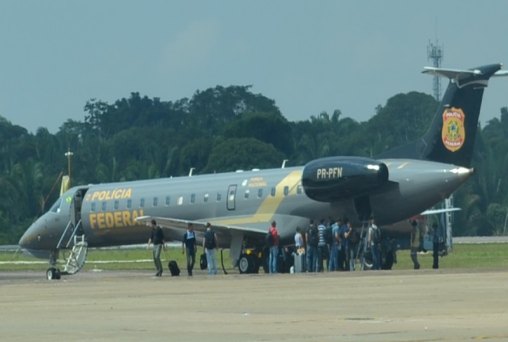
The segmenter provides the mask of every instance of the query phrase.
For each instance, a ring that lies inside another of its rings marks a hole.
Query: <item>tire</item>
[[[252,259],[247,255],[246,254],[242,254],[239,259],[238,262],[238,268],[240,273],[242,274],[251,273],[252,267]]]
[[[57,280],[61,278],[61,274],[59,270],[53,267],[50,267],[46,272],[46,278],[49,280]]]

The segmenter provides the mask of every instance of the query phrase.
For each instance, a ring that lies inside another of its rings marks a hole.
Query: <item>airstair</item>
[[[73,235],[73,244],[72,249],[67,259],[64,267],[63,274],[74,274],[78,272],[82,269],[85,264],[87,255],[88,248],[88,244],[85,239],[85,234],[81,235]]]
[[[70,220],[67,225],[56,247],[57,250],[66,249],[72,249],[66,259],[63,271],[61,272],[53,266],[48,269],[47,274],[48,279],[59,279],[61,274],[66,275],[71,275],[80,271],[83,267],[86,261],[88,246],[85,236],[82,229],[82,223],[80,219],[77,224],[74,226]]]

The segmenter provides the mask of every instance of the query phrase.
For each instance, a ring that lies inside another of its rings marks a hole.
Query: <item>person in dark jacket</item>
[[[203,243],[203,247],[205,251],[206,255],[208,272],[209,275],[213,275],[217,274],[217,261],[216,254],[217,242],[217,238],[216,234],[213,230],[209,221],[206,225],[206,230],[204,236]]]
[[[148,241],[147,250],[152,242],[153,244],[153,258],[155,266],[157,271],[155,276],[159,277],[162,276],[163,269],[160,257],[161,252],[164,247],[164,235],[161,227],[157,225],[155,220],[152,219],[151,224],[152,230],[151,228],[151,233],[150,237]]]

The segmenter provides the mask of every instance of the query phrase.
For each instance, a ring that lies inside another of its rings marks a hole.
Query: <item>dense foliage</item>
[[[191,99],[184,98],[175,102],[167,102],[134,93],[111,104],[95,100],[88,101],[84,107],[85,113],[83,122],[70,120],[64,123],[55,135],[42,127],[32,134],[0,117],[0,243],[16,243],[30,222],[46,210],[58,195],[59,176],[67,172],[67,161],[63,154],[69,149],[73,152],[71,177],[73,184],[99,183],[184,175],[194,168],[194,174],[257,168],[279,167],[284,159],[289,159],[288,165],[301,165],[315,158],[334,155],[352,155],[373,156],[389,148],[413,140],[424,133],[437,106],[436,102],[431,96],[414,92],[396,95],[388,100],[369,121],[360,122],[344,117],[338,109],[331,114],[324,112],[305,121],[289,122],[282,114],[273,101],[260,94],[253,94],[248,86],[217,87],[196,92]],[[508,197],[508,175],[505,171],[508,166],[508,108],[502,108],[500,117],[489,122],[478,134],[474,164],[478,173],[455,195],[455,205],[464,209],[456,216],[455,235],[489,235],[502,233],[507,215]]]

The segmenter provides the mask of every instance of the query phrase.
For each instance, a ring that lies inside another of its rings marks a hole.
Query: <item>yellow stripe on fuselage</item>
[[[279,182],[276,186],[276,192],[275,196],[268,195],[264,201],[260,205],[257,210],[253,215],[246,217],[228,219],[214,222],[215,224],[226,225],[238,225],[263,222],[270,222],[281,203],[286,196],[284,194],[284,189],[287,185],[289,191],[287,196],[296,194],[298,185],[300,184],[302,171],[298,170],[290,173]]]

